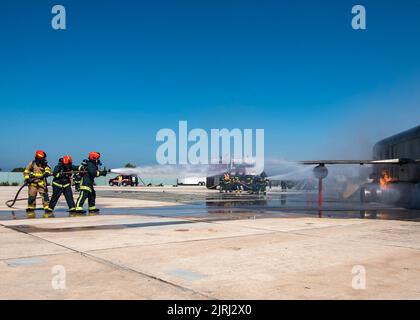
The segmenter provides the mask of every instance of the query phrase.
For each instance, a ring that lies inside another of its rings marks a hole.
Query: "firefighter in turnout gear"
[[[99,210],[95,207],[96,195],[94,188],[94,178],[101,176],[106,176],[108,170],[100,170],[99,167],[101,165],[100,158],[100,153],[96,152],[91,152],[85,165],[80,167],[78,170],[85,171],[82,176],[80,187],[80,193],[78,199],[76,203],[76,214],[84,214],[83,207],[84,202],[88,199],[88,205],[89,215],[95,215],[99,213]]]
[[[232,185],[232,191],[233,189],[235,193],[241,193],[242,191],[242,187],[240,179],[241,178],[237,175],[236,175],[231,179]]]
[[[223,176],[220,181],[220,192],[226,192],[230,191],[230,176],[228,172],[225,172],[223,175]]]
[[[51,169],[48,165],[46,152],[39,150],[35,154],[35,159],[28,164],[23,173],[25,181],[28,185],[28,201],[27,214],[28,218],[35,218],[36,200],[38,192],[42,198],[43,206],[45,212],[43,216],[45,218],[53,217],[48,209],[49,201],[46,178],[51,174]]]
[[[48,210],[52,213],[61,195],[64,194],[69,210],[70,216],[74,216],[75,210],[76,210],[71,185],[71,176],[74,171],[78,171],[79,167],[74,165],[73,164],[71,156],[67,155],[59,159],[59,162],[53,171],[53,179],[52,183],[53,193],[49,205]]]

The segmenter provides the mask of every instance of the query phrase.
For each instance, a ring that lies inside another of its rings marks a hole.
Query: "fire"
[[[388,171],[384,170],[385,171],[382,171],[379,181],[381,187],[385,187],[393,180]]]

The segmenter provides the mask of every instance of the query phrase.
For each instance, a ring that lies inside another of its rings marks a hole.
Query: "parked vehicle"
[[[206,177],[185,177],[181,178],[178,178],[177,181],[177,185],[182,186],[182,185],[189,186],[197,185],[200,186],[205,186],[206,184]]]
[[[135,175],[118,175],[117,177],[110,179],[109,180],[109,185],[112,186],[130,186],[135,187],[133,186],[138,186],[139,182],[139,180],[137,176]]]

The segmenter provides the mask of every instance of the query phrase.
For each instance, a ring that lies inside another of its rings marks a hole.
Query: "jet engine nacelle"
[[[317,166],[313,169],[314,176],[318,179],[323,179],[327,177],[328,175],[328,169],[324,166],[326,165],[321,164]]]

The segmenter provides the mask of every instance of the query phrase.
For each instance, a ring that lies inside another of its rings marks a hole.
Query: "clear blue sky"
[[[190,128],[264,128],[266,138],[266,157],[296,159],[360,157],[364,155],[374,141],[387,135],[420,124],[420,0],[331,1],[161,0],[148,1],[106,0],[98,1],[86,0],[28,1],[2,0],[0,4],[0,109],[1,114],[0,141],[0,168],[5,170],[26,164],[38,148],[44,149],[53,163],[63,154],[71,154],[78,162],[91,150],[102,151],[104,163],[111,167],[118,167],[129,161],[139,165],[155,163],[155,134],[159,129],[167,127],[176,129],[179,120],[188,120]],[[351,28],[351,6],[357,3],[365,4],[367,12],[367,31],[356,31]],[[56,31],[51,28],[51,9],[54,4],[63,4],[67,10],[67,31]]]

